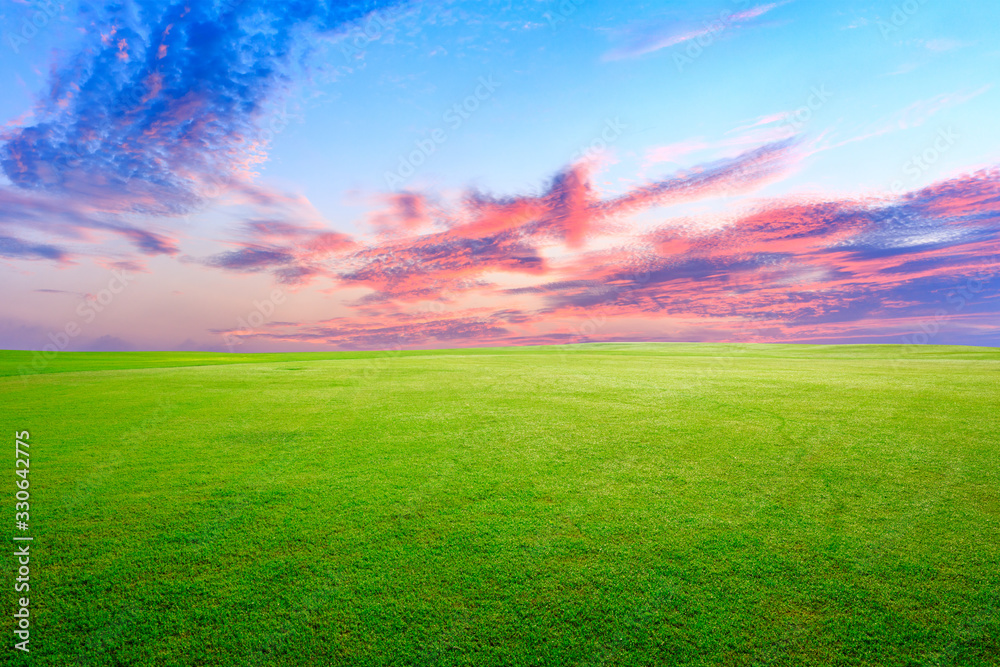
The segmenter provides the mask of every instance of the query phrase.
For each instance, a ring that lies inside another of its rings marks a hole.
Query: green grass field
[[[215,355],[200,353],[64,353],[32,375],[21,375],[33,354],[0,351],[0,380],[9,450],[4,513],[8,545],[14,535],[14,431],[31,431],[32,653],[26,658],[13,649],[12,612],[6,612],[4,665],[1000,665],[1000,349],[950,347],[597,344],[568,347],[345,354]],[[15,558],[3,557],[5,609],[14,610]]]

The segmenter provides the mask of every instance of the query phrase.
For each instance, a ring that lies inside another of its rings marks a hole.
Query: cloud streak
[[[785,4],[790,0],[759,5],[745,10],[735,12],[723,10],[711,19],[707,20],[696,26],[682,23],[674,23],[663,25],[646,26],[636,29],[626,37],[626,44],[608,51],[604,56],[605,62],[638,58],[663,49],[708,36],[713,37],[725,31],[731,30],[752,21]]]

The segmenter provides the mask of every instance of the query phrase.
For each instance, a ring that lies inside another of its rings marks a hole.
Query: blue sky
[[[295,10],[249,1],[189,8],[166,1],[103,6],[3,3],[0,113],[5,117],[1,269],[11,292],[0,326],[0,346],[40,348],[102,290],[111,270],[129,270],[138,277],[68,347],[295,349],[555,342],[584,339],[734,340],[749,322],[762,323],[754,340],[899,342],[935,324],[934,342],[997,344],[992,256],[997,255],[996,180],[1000,5],[990,2],[650,2],[549,2],[301,3]],[[281,317],[250,327],[245,318],[276,288],[287,294]],[[791,216],[826,244],[806,247],[768,233]],[[948,291],[973,279],[986,283],[960,312],[948,307]],[[629,285],[621,269],[638,263],[651,274],[679,273],[654,284]],[[864,238],[877,265],[836,254]],[[579,215],[551,203],[569,197],[592,202]],[[581,334],[596,302],[602,314],[601,331]],[[642,203],[622,208],[609,202],[640,193]],[[700,262],[715,268],[693,273],[678,269]],[[699,174],[713,174],[709,185],[689,180]]]

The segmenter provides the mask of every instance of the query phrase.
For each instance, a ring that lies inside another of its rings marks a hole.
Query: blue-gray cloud
[[[266,148],[259,129],[270,103],[280,97],[320,34],[341,29],[377,10],[399,4],[401,0],[300,0],[290,3],[259,0],[184,1],[142,0],[81,6],[75,23],[86,27],[87,36],[78,50],[54,65],[48,92],[37,103],[30,123],[7,131],[2,137],[0,167],[13,186],[0,189],[0,226],[30,226],[43,197],[57,201],[61,220],[55,232],[82,238],[79,229],[105,229],[123,235],[145,254],[176,253],[172,240],[124,222],[124,216],[179,216],[197,209],[210,196],[236,184]],[[24,242],[8,241],[8,254],[29,252]],[[59,258],[55,250],[36,247],[35,254]]]

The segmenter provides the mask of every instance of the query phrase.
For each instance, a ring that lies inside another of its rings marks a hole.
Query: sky
[[[710,0],[619,3],[608,0],[214,1],[39,2],[0,0],[0,272],[5,290],[0,315],[0,348],[45,350],[204,350],[240,352],[471,347],[614,341],[671,341],[1000,345],[1000,21],[1000,2]]]

